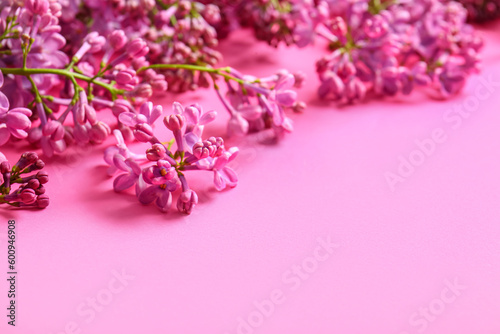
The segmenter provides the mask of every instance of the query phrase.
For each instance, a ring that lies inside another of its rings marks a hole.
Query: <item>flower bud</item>
[[[172,131],[176,131],[182,129],[185,123],[185,119],[182,115],[176,114],[174,115],[170,115],[165,117],[163,121],[165,125],[168,129]]]
[[[177,207],[178,209],[181,213],[190,214],[195,205],[198,203],[198,198],[197,194],[193,190],[189,189],[183,192],[182,192],[178,199],[177,203]]]
[[[109,35],[108,40],[111,46],[114,50],[116,50],[120,49],[127,43],[128,39],[125,34],[123,30],[115,30]]]
[[[38,196],[36,202],[38,207],[41,208],[46,208],[49,204],[49,198],[48,196],[43,194]]]
[[[47,183],[49,179],[48,177],[48,173],[44,171],[41,171],[36,174],[36,178],[38,179],[41,184],[43,184]]]
[[[19,199],[22,203],[27,204],[33,204],[36,200],[36,194],[34,189],[28,188],[24,188],[19,195]]]
[[[153,144],[151,148],[147,149],[146,154],[148,160],[151,161],[157,161],[164,158],[166,154],[166,151],[164,146],[160,144]]]

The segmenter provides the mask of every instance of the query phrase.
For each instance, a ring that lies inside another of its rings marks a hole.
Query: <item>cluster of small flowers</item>
[[[322,98],[351,103],[362,100],[368,95],[384,95],[409,94],[418,86],[427,88],[433,95],[446,98],[460,91],[469,75],[478,72],[479,58],[478,53],[483,43],[471,26],[466,23],[467,11],[460,3],[447,0],[415,0],[403,1],[381,0],[253,0],[237,2],[235,11],[241,24],[254,27],[257,37],[275,46],[281,43],[292,44],[302,47],[309,45],[319,36],[328,40],[330,53],[321,58],[317,63],[317,70],[321,83],[318,92]],[[497,11],[497,6],[488,1],[487,11]]]
[[[82,31],[94,31],[105,36],[117,30],[122,30],[129,39],[140,38],[147,42],[150,52],[141,57],[135,57],[133,64],[136,70],[151,64],[193,64],[215,66],[221,58],[220,53],[214,49],[218,45],[217,33],[213,26],[220,21],[220,15],[219,8],[212,4],[204,4],[195,1],[181,0],[169,0],[155,1],[151,0],[129,1],[105,0],[101,1],[89,0],[73,0],[66,2],[63,8],[62,25],[68,40],[74,41],[83,38],[77,34]],[[170,91],[182,92],[208,86],[208,82],[205,75],[196,76],[196,72],[176,68],[160,70],[166,77]],[[76,17],[85,19],[75,21]]]
[[[289,45],[305,46],[310,43],[316,26],[327,18],[329,14],[328,3],[323,0],[294,0],[290,1],[284,0],[204,0],[205,3],[211,3],[216,5],[220,8],[221,20],[216,26],[219,38],[224,38],[232,31],[240,26],[252,28],[257,39],[262,40],[275,47],[282,43]]]
[[[301,87],[304,80],[304,75],[300,73],[291,74],[285,69],[271,76],[259,78],[248,75],[243,75],[233,68],[228,68],[226,72],[240,84],[235,84],[230,80],[226,81],[227,87],[226,99],[222,97],[217,86],[216,89],[225,107],[231,116],[228,125],[228,135],[243,135],[254,132],[265,132],[267,139],[274,140],[282,138],[284,134],[293,131],[292,121],[285,113],[285,109],[289,109],[295,112],[302,112],[306,107],[305,103],[297,100],[297,93],[292,89]]]
[[[460,2],[467,9],[469,21],[476,22],[483,22],[493,20],[500,18],[500,0],[453,0]]]
[[[131,110],[134,104],[150,97],[154,91],[165,91],[167,86],[164,76],[151,70],[142,71],[140,78],[133,67],[132,60],[146,55],[150,50],[141,38],[129,39],[122,30],[115,30],[107,36],[107,44],[104,37],[95,32],[87,34],[80,45],[71,56],[62,51],[67,41],[60,33],[62,29],[58,19],[62,14],[62,5],[56,0],[28,0],[24,1],[0,0],[1,7],[0,26],[0,144],[5,144],[10,138],[25,139],[34,144],[41,146],[45,155],[49,157],[65,150],[68,144],[100,143],[112,132],[109,125],[97,119],[96,109],[111,108],[117,114],[124,110]],[[70,114],[74,124],[64,124]],[[58,91],[58,96],[51,95]]]
[[[239,21],[243,26],[249,26],[253,28],[257,39],[265,41],[271,45],[276,46],[283,42],[287,45],[295,44],[301,47],[309,44],[316,25],[326,19],[328,15],[328,8],[326,2],[322,1],[316,2],[312,0],[287,1],[281,0],[270,1],[265,0],[252,0],[248,1],[242,1],[237,10]]]
[[[430,88],[431,92],[436,92],[437,96],[446,98],[460,91],[470,74],[478,72],[480,62],[478,52],[482,46],[482,41],[471,26],[465,23],[467,14],[463,6],[455,2],[444,3],[437,0],[412,1],[399,3],[388,1],[361,1],[351,2],[338,0],[332,1],[334,6],[336,2],[344,2],[344,13],[326,21],[317,29],[317,33],[329,40],[332,51],[317,62],[317,71],[322,82],[318,92],[321,97],[349,103],[361,100],[369,93],[393,96],[399,94],[409,94],[418,86]]]
[[[204,112],[200,106],[196,104],[184,107],[177,102],[173,102],[173,113],[163,118],[164,125],[171,132],[173,137],[170,141],[162,142],[155,135],[152,129],[152,125],[162,114],[162,108],[149,102],[142,105],[139,114],[128,112],[119,115],[121,121],[134,129],[133,133],[137,141],[151,144],[144,154],[136,154],[127,147],[121,133],[115,129],[114,133],[118,145],[107,148],[104,155],[104,159],[110,166],[107,172],[111,175],[119,174],[114,179],[114,191],[120,192],[135,186],[136,197],[143,204],[149,204],[154,203],[161,212],[169,212],[175,194],[177,198],[177,208],[181,213],[190,214],[193,208],[198,202],[198,197],[195,191],[190,188],[185,173],[191,171],[208,171],[213,173],[214,185],[217,190],[222,190],[228,187],[235,187],[238,180],[235,172],[227,164],[233,160],[238,154],[238,148],[225,148],[223,139],[219,137],[210,137],[206,139],[202,138],[204,126],[214,120],[216,116],[216,111]],[[175,144],[175,150],[171,149]]]
[[[45,165],[43,161],[39,159],[36,153],[23,153],[14,166],[10,164],[2,153],[0,153],[0,204],[7,204],[14,207],[29,208],[46,208],[49,204],[49,198],[45,193],[45,189],[44,184],[48,182],[48,175],[45,171],[41,171]],[[12,187],[17,184],[15,191]]]

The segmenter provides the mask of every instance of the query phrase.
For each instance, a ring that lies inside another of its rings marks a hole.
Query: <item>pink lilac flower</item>
[[[203,140],[204,125],[215,118],[216,113],[212,111],[204,113],[200,105],[192,105],[185,108],[176,101],[173,105],[173,113],[164,117],[164,125],[171,132],[171,141],[160,141],[153,132],[149,141],[151,145],[141,159],[132,158],[132,153],[125,145],[120,131],[114,130],[119,144],[106,149],[104,159],[111,166],[108,172],[112,175],[118,171],[122,171],[114,180],[114,191],[121,192],[135,185],[135,194],[141,204],[155,204],[160,211],[166,212],[170,210],[175,196],[177,196],[177,208],[180,213],[189,214],[198,202],[198,197],[195,191],[188,185],[187,173],[194,171],[209,171],[213,173],[215,187],[219,190],[229,187],[234,187],[237,183],[237,175],[228,164],[237,156],[238,148],[226,149],[222,137],[213,137]],[[140,107],[149,110],[162,110],[149,104]],[[178,143],[175,151],[171,150],[174,143]]]
[[[344,2],[345,9],[318,27],[317,34],[329,41],[332,51],[317,62],[317,71],[322,83],[318,90],[320,97],[327,99],[338,100],[343,103],[351,103],[363,100],[367,94],[384,95],[410,94],[416,87],[430,87],[442,97],[448,97],[455,94],[461,90],[470,74],[477,73],[479,68],[478,52],[483,44],[471,27],[465,23],[466,14],[464,8],[455,2],[443,3],[437,0],[427,0],[420,2],[403,2],[399,3],[385,2],[376,3],[370,1]],[[332,6],[339,8],[340,0],[331,0]]]
[[[17,108],[9,109],[10,105],[9,101],[6,95],[0,91],[0,145],[4,145],[9,140],[10,136],[17,138],[22,139],[27,137],[27,132],[31,126],[30,116],[33,114],[28,108]],[[0,89],[2,88],[4,81],[3,75],[0,71]]]

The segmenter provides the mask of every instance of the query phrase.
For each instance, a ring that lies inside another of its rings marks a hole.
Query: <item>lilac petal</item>
[[[89,137],[88,132],[86,128],[77,123],[74,128],[73,133],[75,140],[81,143],[88,143],[89,141]]]
[[[61,34],[57,33],[53,33],[49,35],[49,36],[44,42],[44,48],[48,50],[58,50],[62,48],[66,44],[66,40]]]
[[[51,141],[51,145],[56,153],[61,153],[65,151],[67,146],[66,147],[66,143],[62,138],[61,140]]]
[[[117,129],[113,130],[113,132],[116,139],[117,143],[119,146],[123,146],[125,145],[125,141],[123,135],[121,131]]]
[[[10,131],[5,127],[0,127],[0,146],[3,145],[8,142],[8,141],[10,137]]]
[[[197,135],[192,132],[189,132],[185,134],[184,139],[186,143],[187,146],[190,150],[191,151],[194,144],[200,141],[200,139]]]
[[[85,109],[82,104],[77,104],[74,109],[75,116],[76,120],[78,123],[83,125],[85,122]]]
[[[92,105],[85,104],[84,107],[86,119],[93,125],[96,123],[97,123],[97,115],[94,107],[90,106]]]
[[[155,203],[158,208],[163,212],[168,212],[171,206],[172,202],[172,197],[170,191],[166,190],[160,190],[160,194],[157,198],[156,202]]]
[[[43,132],[42,132],[44,136],[49,136],[53,134],[56,131],[60,124],[59,122],[52,120],[50,120],[43,128]]]
[[[210,169],[211,167],[211,163],[213,160],[213,158],[209,157],[206,158],[198,161],[197,160],[196,165],[201,169]]]
[[[138,163],[134,160],[131,158],[127,158],[125,162],[130,168],[135,175],[140,175],[142,170]]]
[[[26,108],[22,107],[18,107],[10,110],[12,112],[20,113],[28,117],[31,117],[32,115],[32,111]]]
[[[147,142],[151,140],[153,136],[153,130],[150,125],[146,123],[141,123],[143,124],[139,124],[133,132],[135,139],[140,142]]]
[[[196,106],[195,105],[191,105],[191,106],[186,107],[183,114],[188,122],[188,123],[193,124],[198,124],[200,117],[201,113],[200,109]]]
[[[176,178],[174,179],[172,179],[167,182],[166,185],[168,191],[173,192],[177,190],[180,186],[180,181]]]
[[[136,193],[136,196],[139,197],[140,195],[148,186],[144,180],[142,176],[143,175],[139,175],[139,177],[138,177],[135,189]]]
[[[293,106],[297,99],[297,94],[295,91],[291,90],[285,90],[287,91],[282,91],[277,93],[276,96],[276,101],[281,105],[289,107]]]
[[[158,105],[153,108],[150,116],[149,117],[148,123],[151,124],[153,124],[163,113],[163,109],[161,105]]]
[[[245,119],[250,121],[255,120],[261,117],[262,112],[262,108],[258,105],[246,105],[238,107],[238,110]]]
[[[239,151],[238,147],[232,147],[226,152],[230,153],[228,155],[228,162],[230,162],[235,159],[238,155]]]
[[[228,163],[229,153],[226,152],[216,159],[213,168],[216,169],[220,169],[224,168],[227,163]]]
[[[182,114],[184,109],[180,103],[178,102],[174,102],[172,106],[172,107],[174,114]]]
[[[10,127],[10,133],[15,137],[19,139],[23,139],[27,137],[28,135],[27,131],[20,129],[11,129]]]
[[[293,122],[290,118],[286,117],[282,125],[282,128],[288,132],[293,132]]]
[[[150,186],[146,188],[139,194],[138,199],[142,204],[149,204],[153,202],[158,196],[159,187],[157,186]]]
[[[4,113],[8,111],[10,104],[9,106],[9,101],[6,95],[4,94],[0,91],[0,113]]]
[[[119,152],[119,149],[115,146],[111,146],[107,148],[106,148],[104,152],[104,161],[109,165],[113,165],[113,156]]]
[[[0,88],[3,86],[4,80],[3,74],[0,70]]]
[[[121,123],[128,126],[133,127],[136,125],[136,114],[131,112],[124,112],[120,114],[119,114],[118,118]]]
[[[230,181],[231,183],[230,186],[232,186],[231,184],[234,184],[234,187],[238,181],[238,177],[235,171],[229,167],[225,167],[221,172],[226,178],[226,179]]]
[[[283,124],[285,117],[284,112],[282,107],[280,106],[273,105],[274,110],[273,113],[273,121],[276,126],[280,126]]]
[[[124,171],[130,172],[131,170],[131,168],[125,163],[125,159],[122,155],[118,154],[115,154],[113,157],[113,165],[120,169]]]
[[[248,121],[244,118],[238,113],[234,113],[227,124],[227,131],[229,136],[237,135],[238,136],[242,136],[249,132],[249,126]]]
[[[125,190],[131,187],[135,184],[136,180],[136,176],[133,174],[126,173],[128,174],[122,174],[115,178],[113,185],[114,189],[116,192],[120,192]]]
[[[223,190],[226,186],[226,184],[219,171],[215,170],[214,171],[214,182],[215,188],[219,191]]]
[[[210,111],[202,115],[199,121],[200,126],[201,125],[205,125],[215,120],[217,115],[217,112],[215,111]]]
[[[139,113],[145,116],[147,117],[145,118],[149,118],[149,117],[153,108],[153,103],[151,102],[147,102],[142,104],[139,110]]]
[[[27,128],[31,126],[31,122],[27,116],[23,114],[15,112],[11,112],[13,111],[11,110],[8,115],[7,119],[6,124],[9,128],[16,129],[23,129]]]
[[[286,90],[290,89],[294,86],[295,82],[295,79],[293,75],[292,74],[289,74],[282,76],[278,81],[276,85],[275,90],[279,91],[280,90]]]

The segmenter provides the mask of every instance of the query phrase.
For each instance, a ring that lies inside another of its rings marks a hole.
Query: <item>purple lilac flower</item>
[[[31,126],[31,122],[29,118],[33,113],[27,108],[14,108],[9,110],[10,104],[6,95],[0,91],[0,146],[5,144],[9,139],[11,135],[18,139],[27,138],[27,132]],[[0,90],[4,83],[4,78],[2,73],[0,71]]]
[[[174,102],[172,113],[164,118],[164,124],[171,134],[171,139],[167,141],[160,141],[153,132],[149,140],[150,146],[140,158],[129,150],[126,146],[120,131],[114,131],[119,145],[110,147],[105,151],[104,160],[111,166],[107,173],[111,175],[119,171],[123,171],[114,180],[114,190],[120,192],[135,186],[135,192],[140,204],[155,204],[160,211],[169,212],[175,196],[177,198],[177,208],[180,213],[189,214],[198,202],[198,197],[195,191],[188,184],[187,173],[194,171],[211,171],[214,176],[214,184],[217,190],[221,190],[227,187],[234,187],[237,183],[237,175],[228,164],[236,157],[238,152],[237,148],[226,149],[222,137],[213,137],[203,140],[203,134],[204,126],[215,118],[216,111],[203,112],[201,106],[195,104],[184,108],[180,103]],[[144,113],[144,117],[153,115],[152,110],[162,110],[150,104],[144,104],[140,109],[152,111],[149,113]],[[136,114],[132,114],[126,123],[135,126]],[[177,149],[172,152],[172,147],[176,141]],[[154,121],[157,117],[148,118]]]
[[[428,0],[420,2],[381,2],[377,4],[370,1],[346,2],[338,0],[331,0],[332,7],[336,9],[336,15],[317,27],[317,34],[327,39],[333,51],[317,62],[317,71],[322,83],[318,90],[320,97],[327,99],[338,100],[343,103],[350,103],[362,100],[367,94],[384,95],[410,94],[416,87],[430,87],[442,97],[448,97],[460,91],[469,75],[478,72],[479,66],[478,52],[483,44],[471,27],[465,23],[466,13],[462,6],[454,2],[446,3],[436,0]],[[341,2],[345,8],[342,12],[337,11]]]

